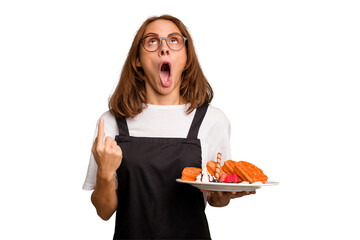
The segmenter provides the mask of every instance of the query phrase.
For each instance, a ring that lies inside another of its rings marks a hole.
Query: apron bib
[[[176,183],[176,179],[181,177],[182,170],[186,167],[193,167],[202,168],[201,148],[200,141],[197,137],[199,129],[208,107],[207,103],[196,110],[187,138],[169,138],[135,137],[129,136],[126,120],[116,118],[120,133],[115,138],[123,153],[122,163],[117,171],[118,181],[118,203],[115,228],[114,239],[211,239],[208,224],[205,213],[205,205],[203,195],[198,189],[186,184]]]

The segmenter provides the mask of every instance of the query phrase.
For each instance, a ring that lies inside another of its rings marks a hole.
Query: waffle
[[[183,169],[182,174],[181,180],[186,181],[195,181],[197,176],[202,172],[202,170],[201,168],[191,167],[187,167]]]
[[[223,170],[229,175],[233,174],[235,172],[234,168],[236,163],[237,162],[232,160],[229,160],[225,161],[223,166],[222,167]]]
[[[265,183],[268,179],[268,178],[263,172],[261,169],[250,163],[245,161],[240,161],[236,163],[234,169],[238,176],[243,180],[252,183],[260,181],[263,183]]]

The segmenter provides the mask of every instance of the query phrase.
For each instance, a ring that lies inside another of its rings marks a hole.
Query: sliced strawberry
[[[241,180],[235,171],[231,176],[232,176],[233,182],[236,183],[240,182]]]
[[[227,176],[229,176],[224,172],[223,172],[220,177],[219,181],[221,182],[225,182],[224,181],[226,177]]]
[[[224,181],[225,182],[229,182],[229,183],[233,182],[233,178],[232,175],[227,175]]]

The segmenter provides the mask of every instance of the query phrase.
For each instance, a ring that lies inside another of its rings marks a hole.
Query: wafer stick
[[[208,162],[207,162],[206,166],[207,170],[210,175],[215,176],[216,164],[216,162],[212,160]],[[224,171],[223,170],[221,166],[220,169],[220,177],[221,175]]]
[[[215,177],[218,181],[220,177],[221,159],[222,154],[220,153],[217,154],[217,159],[215,173]]]

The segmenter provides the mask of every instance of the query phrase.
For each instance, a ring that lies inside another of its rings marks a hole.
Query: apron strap
[[[192,122],[190,129],[188,133],[187,139],[197,139],[197,137],[200,126],[207,111],[209,105],[207,102],[203,104],[203,105],[196,109],[195,115]]]
[[[126,118],[116,118],[117,123],[119,130],[119,136],[129,136],[129,132],[126,120]]]

